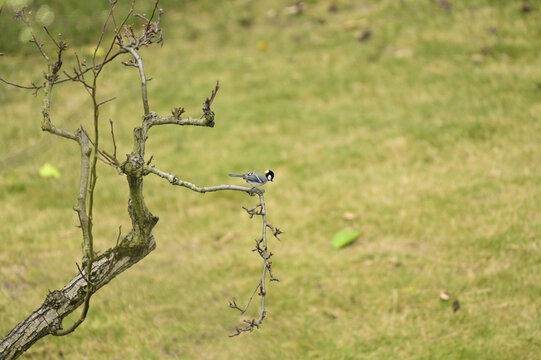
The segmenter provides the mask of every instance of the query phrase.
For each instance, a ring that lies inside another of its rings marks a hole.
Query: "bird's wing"
[[[251,173],[244,174],[244,176],[243,178],[247,181],[257,182],[262,183],[266,181],[265,177],[258,173],[254,172],[249,172]]]

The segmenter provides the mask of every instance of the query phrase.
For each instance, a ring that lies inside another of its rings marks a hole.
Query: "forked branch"
[[[268,271],[269,281],[280,281],[272,274],[272,262],[269,261],[273,254],[268,251],[267,236],[267,228],[271,230],[273,235],[279,240],[278,236],[282,231],[267,222],[265,201],[264,200],[264,189],[250,188],[231,185],[224,185],[209,187],[201,187],[180,179],[175,175],[159,170],[152,166],[144,166],[144,174],[154,174],[169,181],[173,185],[182,186],[201,193],[230,190],[235,191],[241,191],[253,195],[257,194],[259,197],[259,203],[250,209],[243,206],[252,219],[255,216],[261,216],[262,220],[262,228],[261,237],[256,240],[256,244],[252,251],[256,252],[262,258],[262,271],[260,279],[256,287],[250,296],[248,301],[244,307],[240,307],[235,300],[229,300],[229,307],[239,310],[243,315],[249,307],[256,293],[261,297],[261,304],[258,319],[244,320],[245,325],[235,327],[235,333],[228,336],[232,337],[237,336],[244,332],[250,332],[261,325],[266,315],[265,301],[267,292],[266,285]]]
[[[171,116],[161,117],[154,113],[153,112],[147,121],[147,125],[148,129],[156,125],[166,125],[168,124],[184,126],[184,125],[201,126],[214,127],[215,123],[214,121],[215,115],[211,108],[211,106],[219,89],[219,81],[217,81],[215,88],[212,90],[210,98],[206,98],[202,108],[203,112],[199,118],[191,118],[193,117],[184,118],[180,117],[185,111],[184,107],[175,108],[171,111],[172,115]]]

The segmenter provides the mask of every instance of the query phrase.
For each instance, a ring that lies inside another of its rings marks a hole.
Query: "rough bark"
[[[14,359],[21,355],[36,342],[43,337],[53,333],[62,326],[62,320],[82,304],[86,295],[87,283],[83,274],[79,274],[61,290],[56,290],[49,293],[42,305],[23,321],[16,326],[11,332],[0,341],[0,359]],[[96,258],[92,265],[91,279],[94,284],[94,293],[118,275],[139,261],[155,249],[155,242],[152,234],[144,246],[133,246],[132,233],[129,233],[117,247],[108,250]]]

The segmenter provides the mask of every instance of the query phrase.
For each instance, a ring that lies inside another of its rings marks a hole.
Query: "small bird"
[[[243,179],[253,187],[258,187],[263,185],[269,181],[273,181],[274,176],[274,172],[271,170],[267,170],[262,174],[258,172],[249,172],[241,175],[237,174],[229,174],[229,176],[234,177],[239,177]]]

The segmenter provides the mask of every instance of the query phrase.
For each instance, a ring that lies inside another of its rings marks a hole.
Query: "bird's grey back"
[[[257,172],[251,172],[244,174],[243,178],[248,181],[250,181],[264,183],[268,180],[266,178],[264,175]]]
[[[239,174],[229,174],[229,176],[234,177],[240,177],[247,181],[249,181],[263,183],[267,182],[267,178],[262,174],[257,172],[249,172],[241,175]]]

